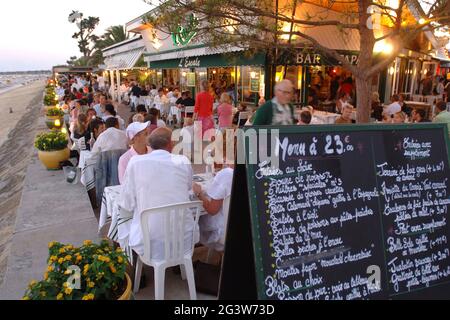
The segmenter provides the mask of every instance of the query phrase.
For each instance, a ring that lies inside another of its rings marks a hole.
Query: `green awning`
[[[238,53],[226,54],[219,54],[199,56],[157,61],[150,62],[150,69],[163,69],[186,68],[203,68],[220,67],[243,66],[261,66],[265,65],[265,54],[261,53],[255,54],[252,56],[248,57],[242,52]]]

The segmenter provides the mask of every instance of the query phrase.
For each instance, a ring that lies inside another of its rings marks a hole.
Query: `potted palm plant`
[[[56,242],[49,243],[49,252],[48,265],[42,281],[31,281],[31,282],[23,298],[25,300],[129,300],[132,292],[132,286],[130,278],[126,273],[127,260],[126,256],[120,248],[114,249],[105,239],[98,245],[87,239],[80,248],[70,245],[66,245]]]
[[[68,140],[66,134],[58,131],[50,131],[52,132],[42,133],[37,136],[35,142],[35,146],[38,150],[38,156],[40,160],[47,169],[52,170],[58,170],[61,168],[60,163],[65,161],[69,159],[70,155],[70,151],[68,147]]]

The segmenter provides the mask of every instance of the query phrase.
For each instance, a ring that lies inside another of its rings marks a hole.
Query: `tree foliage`
[[[153,28],[154,36],[179,32],[178,26],[187,24],[186,17],[193,12],[199,21],[196,40],[212,47],[223,47],[236,46],[255,51],[262,50],[273,56],[281,50],[285,52],[297,52],[298,48],[310,47],[318,51],[324,56],[335,60],[352,73],[357,80],[358,90],[358,122],[368,122],[370,113],[370,90],[372,78],[388,66],[401,51],[422,32],[445,28],[450,16],[450,0],[433,1],[426,11],[417,0],[398,0],[398,5],[392,5],[396,1],[380,0],[343,0],[339,1],[325,0],[302,1],[298,0],[196,0],[180,0],[158,1],[142,0],[157,7],[143,19]],[[344,43],[351,37],[359,39],[359,64],[353,65],[336,49],[321,42],[321,35],[330,32],[336,35],[337,39]],[[389,52],[374,54],[375,45],[388,42],[392,45]],[[418,14],[424,19],[421,24],[417,22]],[[313,4],[317,10],[309,10]]]
[[[90,16],[87,18],[83,18],[83,14],[73,10],[69,17],[69,22],[77,24],[78,31],[73,34],[72,38],[77,40],[79,49],[83,56],[87,57],[91,56],[92,51],[95,44],[98,40],[98,36],[93,33],[101,20],[97,17]]]

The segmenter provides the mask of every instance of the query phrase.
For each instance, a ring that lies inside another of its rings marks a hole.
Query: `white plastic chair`
[[[75,145],[76,143],[76,148],[80,151],[82,151],[87,150],[86,141],[85,142],[85,137],[82,137],[76,140],[74,140]]]
[[[140,96],[138,100],[138,104],[140,105],[142,105],[140,104],[145,105],[146,101],[146,99],[149,97],[147,96]]]
[[[191,301],[197,299],[192,261],[192,257],[195,243],[197,239],[195,235],[198,228],[198,220],[200,215],[201,201],[195,201],[154,208],[144,210],[141,214],[141,224],[144,246],[144,255],[138,257],[137,262],[134,289],[135,294],[139,291],[139,286],[142,270],[143,263],[154,268],[155,300],[164,300],[164,293],[165,270],[170,267],[180,265],[183,280],[187,277]],[[163,218],[164,238],[164,260],[152,260],[151,243],[148,224],[149,216],[155,214],[160,214]],[[192,242],[186,254],[185,247],[185,220],[186,214],[192,210],[195,210],[194,217],[194,227],[192,233]]]
[[[185,117],[188,117],[188,115],[194,116],[193,115],[195,111],[195,107],[193,106],[185,106],[184,111]]]

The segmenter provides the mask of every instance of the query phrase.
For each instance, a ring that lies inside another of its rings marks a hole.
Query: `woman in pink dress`
[[[220,129],[232,127],[233,113],[233,108],[231,104],[231,97],[226,93],[222,93],[221,97],[220,98],[220,103],[221,103],[218,107],[217,111],[219,119],[219,127]]]

